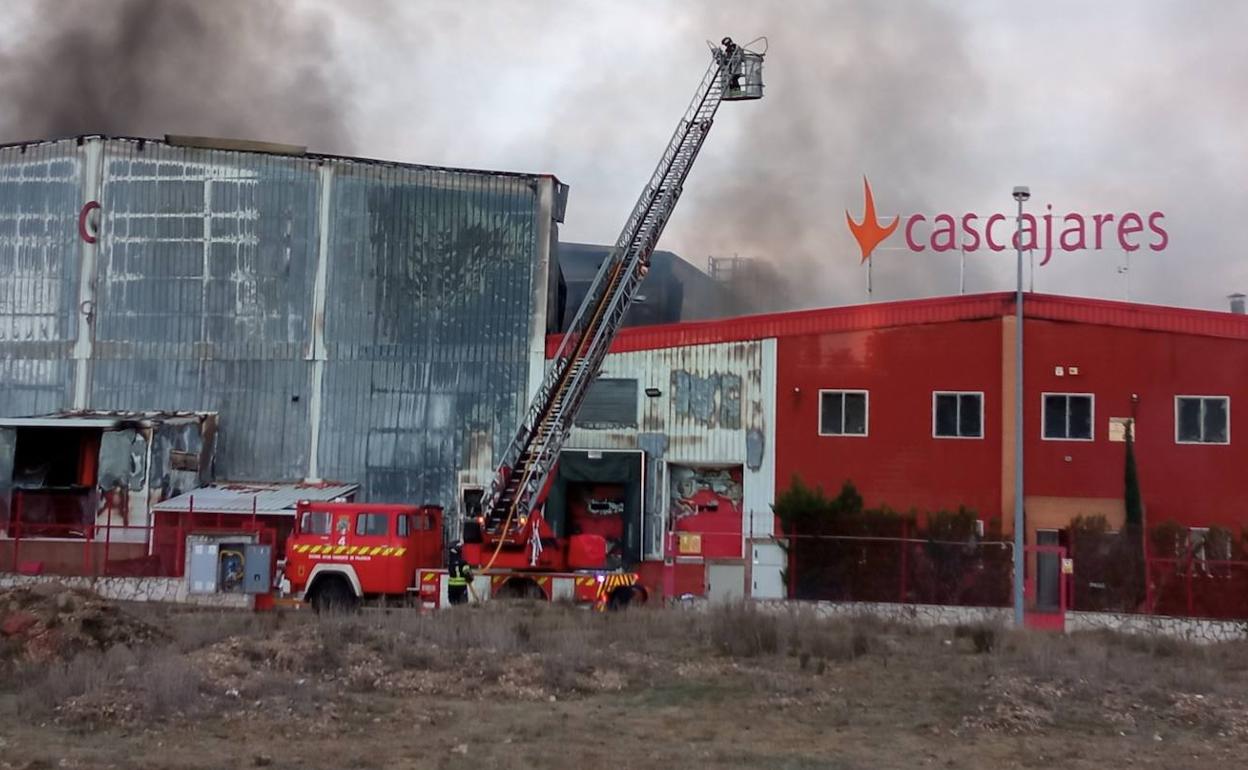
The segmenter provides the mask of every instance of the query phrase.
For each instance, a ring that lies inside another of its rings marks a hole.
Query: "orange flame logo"
[[[863,217],[860,223],[853,220],[848,210],[846,210],[847,225],[860,246],[863,264],[867,261],[876,247],[896,230],[901,218],[896,215],[890,224],[882,226],[877,217],[873,195],[868,181],[864,174],[864,194],[865,200]]]

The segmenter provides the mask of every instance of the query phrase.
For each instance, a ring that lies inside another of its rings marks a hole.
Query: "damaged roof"
[[[194,422],[217,417],[217,412],[167,411],[154,410],[144,411],[100,410],[64,410],[44,415],[24,417],[0,417],[0,427],[14,427],[93,428],[109,430],[137,424],[146,426],[161,423]]]
[[[353,495],[359,488],[359,484],[338,482],[217,482],[155,504],[152,511],[183,513],[197,512],[212,513],[274,515],[293,514],[298,501],[329,501]]]

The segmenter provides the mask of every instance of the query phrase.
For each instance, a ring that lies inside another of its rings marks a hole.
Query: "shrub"
[[[721,653],[735,657],[755,657],[774,654],[780,649],[780,637],[776,619],[746,604],[738,603],[718,606],[710,609],[710,638],[712,646]]]
[[[144,706],[154,715],[189,711],[198,704],[201,682],[200,675],[186,658],[172,650],[163,650],[144,663],[140,685],[144,696]]]

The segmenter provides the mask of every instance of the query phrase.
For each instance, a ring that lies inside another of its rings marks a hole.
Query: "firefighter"
[[[460,545],[452,545],[448,555],[448,599],[450,606],[467,604],[469,583],[472,579],[472,573],[470,567],[463,559]]]

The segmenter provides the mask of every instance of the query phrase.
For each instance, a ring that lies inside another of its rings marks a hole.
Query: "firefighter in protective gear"
[[[472,573],[468,564],[464,561],[460,546],[456,545],[450,549],[448,556],[448,601],[451,606],[466,604],[468,600],[468,589],[469,583],[472,579]]]

